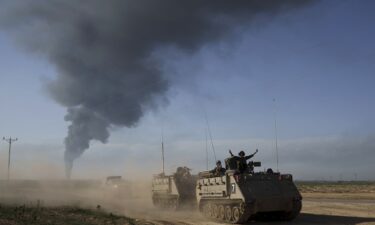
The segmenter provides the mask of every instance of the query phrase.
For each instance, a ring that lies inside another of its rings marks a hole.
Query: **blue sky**
[[[147,173],[157,173],[160,167],[160,135],[162,126],[165,134],[168,170],[172,171],[176,166],[184,164],[198,171],[205,168],[205,112],[207,113],[218,158],[226,158],[229,147],[235,151],[243,148],[249,153],[259,148],[258,158],[267,167],[275,167],[274,140],[274,104],[272,99],[276,97],[276,106],[280,153],[280,169],[295,174],[298,179],[327,179],[341,176],[350,180],[356,172],[361,179],[374,179],[374,166],[371,161],[375,156],[374,87],[375,56],[374,1],[321,1],[309,7],[279,15],[270,19],[259,16],[252,28],[238,26],[233,33],[219,43],[207,45],[194,55],[189,55],[171,48],[159,49],[153,56],[162,59],[164,75],[173,83],[168,92],[169,104],[147,113],[136,128],[113,128],[112,135],[108,144],[92,143],[92,147],[79,160],[75,169],[75,177],[101,177],[114,174],[130,175],[133,169]],[[66,109],[51,100],[44,88],[46,80],[55,78],[57,74],[54,65],[42,56],[26,50],[7,31],[0,31],[0,130],[0,135],[18,137],[19,141],[14,146],[13,160],[21,165],[14,168],[14,175],[20,178],[63,177],[63,139],[66,135],[67,124],[63,119]],[[0,171],[4,171],[6,164],[6,142],[0,145]],[[354,169],[346,166],[347,161],[353,162]],[[210,152],[210,168],[214,161]],[[0,172],[0,178],[6,175]],[[140,161],[148,166],[141,166]]]

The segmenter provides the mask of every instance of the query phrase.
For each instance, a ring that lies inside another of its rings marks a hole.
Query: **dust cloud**
[[[142,220],[165,220],[163,219],[173,220],[196,219],[197,221],[202,218],[196,209],[185,209],[182,211],[171,214],[170,212],[156,209],[152,204],[151,191],[151,184],[150,180],[127,180],[114,184],[106,183],[106,179],[98,180],[77,180],[71,179],[69,180],[0,180],[0,200],[1,204],[16,205],[22,205],[40,207],[51,207],[64,206],[86,208],[96,210],[102,210],[109,213],[128,216],[135,218],[142,218]]]

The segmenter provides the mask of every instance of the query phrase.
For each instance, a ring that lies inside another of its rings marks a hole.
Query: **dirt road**
[[[357,199],[357,196],[349,196],[342,195],[340,196],[328,194],[320,194],[319,196],[307,195],[304,200],[302,213],[293,222],[267,222],[263,221],[252,222],[248,224],[273,225],[279,224],[308,225],[325,224],[332,225],[336,225],[375,224],[375,199]],[[137,218],[146,219],[145,224],[172,225],[184,225],[188,224],[211,225],[222,224],[207,220],[197,212],[185,211],[174,213],[169,213],[152,210],[144,213],[137,214],[136,210],[130,213]]]
[[[0,185],[0,204],[6,204],[10,203],[21,204],[31,204],[40,203],[46,207],[55,205],[74,206],[94,209],[100,205],[101,209],[117,214],[131,217],[137,219],[137,224],[177,225],[195,224],[202,225],[213,225],[221,223],[211,222],[203,217],[195,210],[184,210],[176,212],[161,211],[154,208],[151,203],[151,196],[150,187],[145,184],[135,187],[130,197],[128,191],[123,192],[113,189],[109,190],[105,188],[99,187],[97,183],[87,182],[64,183],[64,182],[17,182],[10,185]],[[303,193],[303,206],[302,213],[293,222],[252,222],[249,224],[259,224],[263,225],[268,224],[290,224],[315,225],[319,224],[340,225],[371,224],[375,225],[375,193]]]

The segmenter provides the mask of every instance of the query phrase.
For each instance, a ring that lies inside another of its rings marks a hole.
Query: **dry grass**
[[[38,204],[29,206],[23,205],[0,205],[0,224],[3,225],[41,225],[39,224],[48,225],[103,225],[101,224],[115,225],[138,224],[135,220],[122,216],[118,216],[111,213],[107,213],[99,209],[92,210],[66,206],[64,207],[42,207]]]
[[[375,182],[363,181],[345,181],[333,182],[313,181],[298,181],[300,182],[296,182],[298,189],[303,193],[375,193]]]

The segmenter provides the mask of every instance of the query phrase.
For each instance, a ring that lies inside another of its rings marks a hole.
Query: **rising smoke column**
[[[48,83],[48,91],[57,102],[67,108],[66,121],[70,122],[65,144],[66,175],[70,177],[73,162],[88,148],[91,140],[98,140],[103,143],[107,142],[109,135],[108,129],[112,126],[134,127],[147,109],[157,107],[161,99],[165,99],[169,84],[159,67],[163,60],[150,57],[155,50],[170,46],[192,54],[206,44],[215,42],[228,36],[233,27],[249,25],[257,14],[271,15],[305,5],[311,1],[303,0],[235,0],[186,0],[182,1],[172,0],[94,0],[87,1],[48,0],[5,0],[0,3],[0,22],[2,27],[14,34],[18,41],[30,50],[48,59],[57,68],[58,74],[56,79]]]

